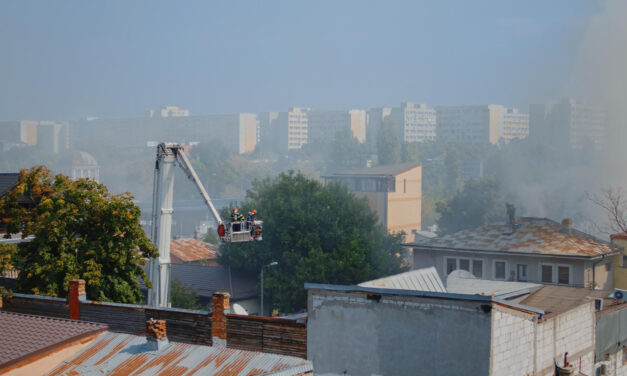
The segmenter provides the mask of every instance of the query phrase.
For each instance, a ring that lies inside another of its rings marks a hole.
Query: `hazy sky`
[[[593,0],[457,1],[221,1],[91,1],[0,1],[0,120],[21,119],[72,119],[86,116],[141,117],[147,108],[176,104],[197,114],[282,110],[297,104],[321,109],[360,108],[397,104],[402,101],[418,101],[430,104],[497,103],[520,106],[526,112],[528,103],[556,99],[562,96],[588,22],[602,7]]]

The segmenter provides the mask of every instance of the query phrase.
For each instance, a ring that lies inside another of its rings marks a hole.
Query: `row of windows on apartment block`
[[[572,284],[572,266],[556,264],[542,263],[540,266],[540,282],[545,283]],[[446,258],[446,276],[455,270],[464,270],[470,272],[477,278],[488,278],[488,276],[484,276],[484,260],[471,259],[465,258]],[[507,280],[507,261],[494,260],[493,263],[493,274],[492,278],[496,280]],[[525,282],[529,281],[528,272],[529,264],[516,264],[516,271],[515,280]]]

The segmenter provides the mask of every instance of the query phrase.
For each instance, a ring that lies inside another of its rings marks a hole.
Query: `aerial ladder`
[[[183,145],[176,143],[160,143],[157,147],[156,163],[154,173],[151,237],[153,243],[158,249],[159,257],[150,259],[148,276],[153,286],[148,292],[148,304],[155,307],[170,307],[170,246],[173,205],[174,174],[177,163],[187,177],[195,184],[217,224],[217,231],[221,242],[245,242],[262,240],[262,228],[263,222],[259,220],[233,221],[224,223],[192,166],[184,151]]]

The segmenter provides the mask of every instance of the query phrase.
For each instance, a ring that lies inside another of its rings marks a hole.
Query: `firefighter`
[[[254,234],[255,228],[254,224],[256,219],[257,210],[253,209],[252,210],[248,212],[246,220],[247,226],[247,227],[250,231],[252,237]]]
[[[240,213],[239,212],[237,208],[236,207],[232,209],[231,216],[231,220],[232,222],[245,220],[244,219],[244,216]]]

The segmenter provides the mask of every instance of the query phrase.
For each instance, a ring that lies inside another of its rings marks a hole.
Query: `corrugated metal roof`
[[[173,258],[173,263],[177,259],[181,260],[181,262],[189,262],[194,261],[216,259],[218,252],[218,247],[212,244],[207,243],[191,238],[184,238],[182,239],[172,239],[170,242],[170,251]]]
[[[376,287],[397,289],[406,290],[439,292],[447,292],[434,266],[422,269],[418,269],[403,273],[361,283],[358,285],[365,287]]]
[[[326,177],[329,178],[340,176],[352,175],[365,176],[363,175],[372,176],[394,176],[411,169],[420,166],[420,163],[410,162],[409,163],[397,164],[392,165],[378,166],[370,168],[351,170],[337,173]]]
[[[2,369],[55,350],[60,346],[98,333],[106,330],[108,326],[101,324],[24,314],[0,311],[0,369]]]
[[[14,187],[18,180],[20,175],[19,173],[0,173],[0,196],[4,196],[3,195]]]
[[[545,218],[521,218],[517,228],[513,233],[509,225],[489,225],[477,228],[460,231],[418,243],[408,243],[407,245],[425,249],[435,249],[439,248],[457,250],[470,250],[502,252],[524,254],[535,254],[577,257],[595,257],[620,251],[617,247],[579,231],[574,230],[569,234],[562,232],[561,224]]]
[[[472,294],[487,295],[502,298],[506,298],[520,294],[525,294],[530,293],[542,287],[542,285],[533,283],[509,281],[499,281],[479,279],[475,277],[470,273],[464,270],[456,270],[449,274],[446,279],[446,288],[448,292],[460,294]]]
[[[524,305],[541,309],[548,313],[557,313],[564,312],[584,303],[596,298],[604,298],[609,295],[612,291],[604,290],[594,290],[586,288],[571,287],[563,286],[548,285],[541,288],[520,302]]]
[[[296,375],[314,370],[312,363],[304,359],[288,356],[198,345],[171,342],[159,352],[153,351],[148,347],[146,337],[108,332],[99,337],[80,352],[56,367],[49,375],[119,375],[223,375]]]

